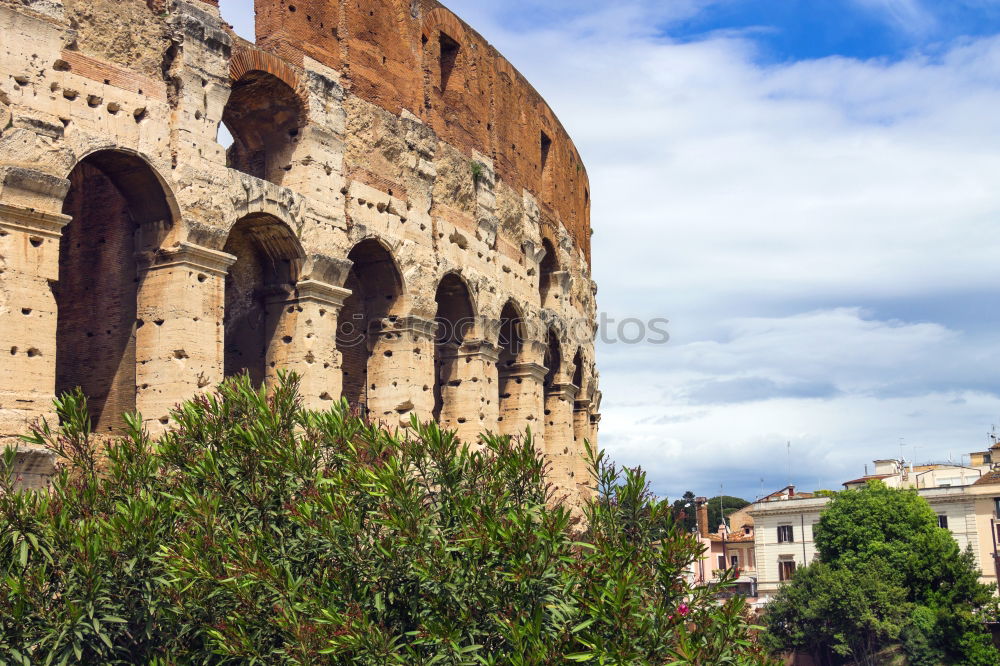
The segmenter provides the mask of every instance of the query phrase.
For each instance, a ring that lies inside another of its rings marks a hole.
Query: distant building
[[[705,549],[701,559],[696,562],[694,574],[695,583],[701,584],[718,581],[726,573],[732,571],[735,575],[735,585],[730,592],[747,597],[753,603],[757,598],[757,582],[754,521],[749,512],[749,506],[733,513],[720,525],[714,533],[709,532],[708,521],[708,499],[699,496],[696,500],[698,537]]]
[[[997,584],[1000,563],[1000,444],[995,444],[989,451],[970,454],[970,466],[948,463],[915,465],[896,460],[879,460],[874,462],[873,473],[843,483],[844,489],[857,489],[875,479],[893,488],[913,489],[930,504],[937,515],[939,526],[949,530],[961,549],[971,548],[983,583]],[[831,496],[796,492],[795,486],[788,486],[757,501],[745,510],[754,525],[754,553],[758,603],[764,604],[798,568],[812,562],[818,555],[814,542],[814,528]]]

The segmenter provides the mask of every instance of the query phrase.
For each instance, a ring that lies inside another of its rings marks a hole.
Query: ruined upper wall
[[[556,237],[559,222],[590,261],[589,181],[575,145],[541,96],[496,49],[436,0],[255,0],[257,45],[301,68],[306,56],[340,72],[347,91],[394,114],[411,113],[433,129],[441,140],[471,156],[474,150],[492,159],[498,178],[517,192],[522,188],[534,194],[542,209],[543,236]]]

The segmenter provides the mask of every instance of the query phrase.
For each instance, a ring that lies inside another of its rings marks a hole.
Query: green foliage
[[[855,572],[815,561],[795,574],[794,583],[784,587],[767,609],[767,620],[770,630],[764,640],[776,651],[794,650],[812,653],[817,663],[824,663],[825,656],[832,655],[842,659],[850,658],[862,664],[876,664],[876,654],[886,645],[898,640],[910,611],[905,599],[905,590],[893,584],[883,565]]]
[[[154,443],[142,430],[138,416],[128,417],[128,434],[100,448],[90,431],[85,399],[77,393],[57,402],[62,428],[38,427],[32,439],[58,453],[63,462],[50,492],[15,492],[9,472],[0,482],[0,664],[554,664],[771,664],[754,642],[743,601],[716,603],[717,587],[690,589],[682,575],[699,553],[700,546],[674,523],[671,505],[651,498],[642,472],[617,468],[600,453],[590,454],[597,495],[584,509],[586,530],[568,509],[553,505],[543,463],[529,438],[483,437],[478,447],[463,446],[451,433],[415,421],[405,434],[390,432],[351,416],[345,404],[320,414],[300,409],[294,377],[285,377],[270,395],[254,390],[245,377],[225,383],[215,395],[198,398],[177,408],[172,431]],[[11,470],[13,452],[8,452],[3,470]]]
[[[691,533],[697,531],[697,508],[695,503],[696,495],[691,491],[686,491],[681,498],[673,502],[674,519],[679,522],[685,532]]]
[[[727,520],[730,515],[739,510],[744,508],[751,503],[746,500],[741,498],[730,496],[716,496],[708,500],[708,526],[709,532],[715,533],[723,521],[724,516]],[[734,529],[738,529],[742,526],[730,526]]]
[[[479,183],[483,178],[485,174],[485,166],[480,162],[474,160],[470,162],[470,169],[471,173],[474,183]]]
[[[889,645],[901,643],[911,664],[918,666],[947,663],[976,664],[1000,664],[1000,653],[990,644],[983,624],[984,612],[993,605],[993,587],[980,584],[971,551],[962,552],[949,532],[938,527],[935,513],[915,491],[892,489],[877,480],[860,489],[839,492],[829,504],[816,528],[815,541],[822,561],[800,569],[766,609],[767,643],[775,650],[808,650],[823,664],[849,660],[875,664],[876,654]]]

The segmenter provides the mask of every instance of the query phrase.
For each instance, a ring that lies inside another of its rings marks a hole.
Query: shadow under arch
[[[356,409],[362,412],[367,411],[374,395],[382,383],[389,381],[391,350],[382,350],[383,332],[391,328],[392,321],[403,315],[405,308],[405,288],[401,272],[389,248],[375,237],[358,242],[347,256],[352,265],[345,286],[351,293],[340,312],[337,331],[337,348],[341,353],[343,380],[342,396]]]
[[[555,295],[554,290],[553,278],[554,274],[560,271],[557,255],[553,244],[549,239],[545,238],[541,241],[544,253],[539,270],[539,285],[540,303],[543,308],[548,307],[547,303],[551,295]]]
[[[497,383],[498,401],[498,431],[505,435],[519,435],[524,420],[517,418],[519,411],[524,411],[529,387],[525,382],[526,377],[519,367],[525,360],[525,323],[523,312],[513,300],[509,300],[502,309],[499,322],[499,333],[497,343],[499,354],[497,363],[498,379]]]
[[[137,381],[137,360],[148,353],[137,348],[138,315],[147,296],[142,289],[144,269],[153,255],[161,248],[178,218],[172,193],[150,163],[135,152],[103,148],[83,156],[68,175],[70,186],[63,203],[63,213],[71,217],[60,240],[58,281],[54,287],[57,309],[56,340],[56,395],[81,387],[86,396],[95,433],[118,433],[124,426],[122,414],[136,411]]]
[[[274,347],[282,343],[277,337],[289,298],[293,295],[305,257],[302,247],[294,233],[286,223],[269,214],[253,213],[242,218],[231,229],[223,251],[237,258],[227,274],[225,283],[224,342],[224,375],[228,377],[246,372],[256,386],[266,383],[278,369],[274,360]]]
[[[437,306],[435,322],[437,327],[435,347],[434,419],[442,423],[461,422],[460,405],[461,381],[459,377],[459,350],[474,327],[476,311],[470,288],[458,272],[452,272],[445,275],[439,283],[435,297]]]

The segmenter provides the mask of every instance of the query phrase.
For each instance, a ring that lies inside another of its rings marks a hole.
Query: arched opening
[[[551,328],[547,334],[546,344],[547,344],[544,360],[544,364],[547,369],[544,382],[544,387],[547,392],[555,387],[561,368],[561,359],[562,355],[561,348],[557,333]]]
[[[343,384],[342,395],[352,407],[364,413],[368,408],[372,396],[382,382],[391,381],[387,364],[392,352],[380,349],[381,333],[386,328],[388,318],[397,315],[402,300],[403,288],[402,279],[391,254],[382,244],[373,239],[368,239],[355,246],[347,257],[353,264],[345,286],[351,291],[341,311],[338,322],[337,347],[342,357]]]
[[[582,444],[589,437],[590,401],[585,398],[584,387],[585,375],[583,350],[578,348],[573,361],[574,365],[573,384],[576,388],[576,399],[574,404],[573,423],[573,436],[577,446],[577,455],[582,454]]]
[[[136,410],[136,326],[158,324],[154,322],[137,322],[140,293],[140,267],[137,258],[157,251],[174,220],[162,185],[152,168],[138,156],[116,151],[100,151],[82,160],[69,175],[70,186],[62,211],[73,219],[64,229],[60,244],[58,284],[54,288],[58,312],[56,336],[56,395],[80,387],[87,396],[94,432],[115,433],[123,428],[122,414]]]
[[[542,243],[544,254],[540,266],[539,280],[540,300],[542,307],[546,307],[550,294],[558,296],[553,288],[553,277],[555,273],[559,271],[558,259],[553,244],[547,239],[543,239]]]
[[[583,388],[584,364],[582,349],[578,349],[574,358],[573,364],[574,364],[573,384],[578,390]]]
[[[305,122],[305,111],[299,96],[287,83],[267,72],[252,69],[233,83],[230,97],[224,109],[222,122],[234,141],[227,151],[227,166],[247,174],[279,185],[290,168],[294,150]]]
[[[263,384],[272,370],[272,347],[282,341],[276,340],[284,310],[297,280],[303,257],[303,253],[296,237],[287,225],[273,216],[262,214],[253,214],[241,219],[231,230],[223,251],[237,257],[227,275],[225,285],[224,338],[224,375],[228,377],[247,372],[255,385]]]
[[[444,277],[438,287],[436,294],[437,311],[436,315],[437,333],[435,341],[435,376],[433,417],[438,421],[445,424],[463,423],[465,419],[458,412],[458,393],[461,383],[459,376],[458,353],[474,323],[474,309],[472,299],[465,282],[457,275],[452,273]]]
[[[523,330],[523,318],[513,302],[508,302],[501,312],[498,345],[500,352],[498,362],[498,415],[499,431],[503,434],[518,434],[514,429],[520,427],[512,424],[514,413],[521,405],[521,395],[524,390],[524,377],[516,372],[516,365],[520,362],[524,345]]]

